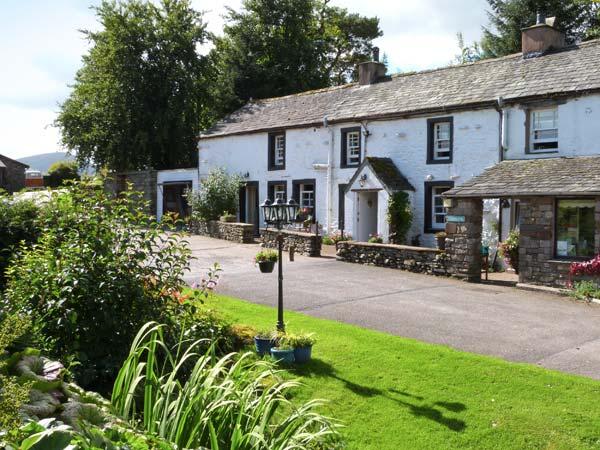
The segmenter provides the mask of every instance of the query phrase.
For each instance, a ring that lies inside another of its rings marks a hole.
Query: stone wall
[[[549,197],[528,197],[521,199],[521,216],[519,254],[519,279],[520,283],[547,285],[551,286],[564,287],[569,280],[568,273],[571,261],[555,259],[554,252],[555,198]],[[597,253],[600,253],[600,198],[596,198],[596,223],[595,246]]]
[[[312,257],[317,257],[321,256],[322,236],[315,234],[290,230],[281,230],[284,239],[283,244],[284,250],[289,251],[289,247],[293,245],[295,248],[295,252],[301,254]],[[277,239],[279,231],[276,229],[261,229],[261,240],[265,248],[278,248]]]
[[[191,224],[191,231],[196,234],[240,243],[250,243],[254,242],[254,225],[252,224],[231,222],[211,221],[206,222],[199,222]]]
[[[453,202],[453,206],[448,209],[448,215],[459,216],[464,216],[464,222],[450,222],[446,224],[446,252],[448,256],[448,270],[452,276],[470,281],[481,281],[482,262],[481,249],[482,235],[483,201],[478,198],[455,198]]]
[[[4,164],[0,164],[0,188],[7,191],[9,193],[17,192],[25,188],[25,171],[28,166],[4,156],[0,154],[0,161]]]
[[[422,247],[416,247],[401,245],[368,243],[351,241],[345,241],[337,243],[337,260],[355,263],[373,265],[435,275],[448,275],[447,264],[447,258],[444,252],[437,249]]]
[[[144,201],[148,202],[149,206],[149,214],[156,216],[157,210],[156,200],[157,196],[157,171],[151,169],[143,171],[131,171],[111,174],[105,183],[105,188],[110,192],[117,194],[126,190],[128,182],[132,185],[132,189],[142,193]]]

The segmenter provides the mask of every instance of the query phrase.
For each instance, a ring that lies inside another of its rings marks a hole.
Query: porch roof
[[[478,198],[499,198],[527,196],[600,196],[600,156],[589,156],[585,157],[567,157],[521,160],[505,160],[487,169],[479,175],[464,183],[444,193],[444,197],[457,198],[463,197]]]
[[[348,183],[348,189],[350,189],[365,166],[369,166],[374,174],[385,190],[391,193],[399,191],[415,191],[414,188],[394,163],[391,158],[383,157],[374,157],[368,156],[362,162],[351,179]]]

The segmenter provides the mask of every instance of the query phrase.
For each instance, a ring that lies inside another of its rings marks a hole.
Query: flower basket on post
[[[269,273],[273,272],[275,263],[278,261],[278,255],[276,251],[270,250],[264,250],[258,253],[257,253],[255,257],[255,261],[259,268],[262,273]]]

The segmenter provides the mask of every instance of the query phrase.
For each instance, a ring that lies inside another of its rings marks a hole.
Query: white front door
[[[356,219],[357,225],[357,233],[356,240],[364,242],[368,241],[369,237],[377,233],[378,193],[372,191],[362,192],[358,191],[356,194],[357,196],[357,215]]]

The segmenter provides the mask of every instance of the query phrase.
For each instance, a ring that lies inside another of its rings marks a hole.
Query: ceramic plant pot
[[[294,349],[280,349],[274,346],[271,350],[271,356],[279,362],[282,363],[290,364],[294,363],[295,359],[294,354]]]

